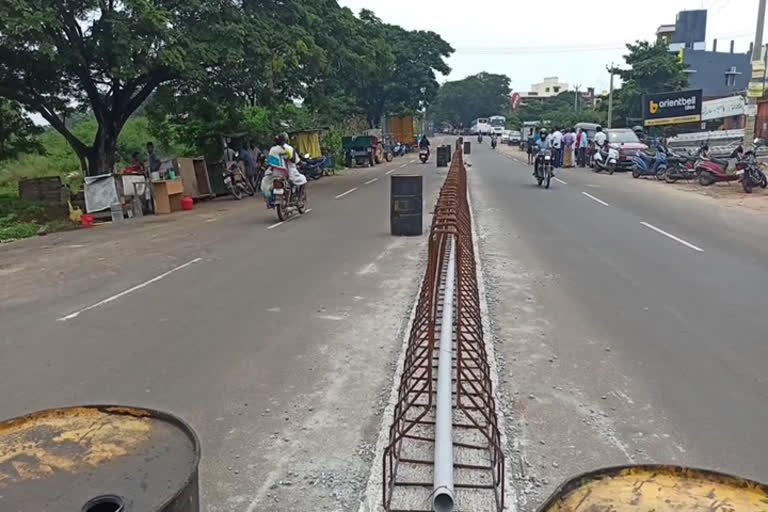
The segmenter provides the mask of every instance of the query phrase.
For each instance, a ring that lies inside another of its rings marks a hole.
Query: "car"
[[[511,131],[509,130],[504,130],[501,135],[500,138],[500,142],[503,144],[509,144]]]
[[[628,171],[632,170],[633,164],[631,157],[636,156],[640,153],[648,149],[648,146],[641,142],[635,133],[631,129],[626,128],[622,129],[606,129],[607,143],[619,151],[619,161],[615,171]]]
[[[522,139],[522,135],[520,131],[514,130],[510,130],[509,135],[508,144],[512,145],[516,145],[521,143]]]

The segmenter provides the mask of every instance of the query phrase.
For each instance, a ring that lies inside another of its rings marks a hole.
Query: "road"
[[[45,237],[0,247],[0,377],[2,417],[9,417],[44,408],[83,403],[115,403],[145,406],[176,413],[191,423],[203,441],[202,501],[207,512],[248,512],[268,510],[296,510],[303,504],[314,503],[313,510],[355,510],[369,476],[374,447],[406,325],[422,273],[426,237],[396,238],[389,235],[389,176],[395,173],[419,173],[424,175],[425,204],[424,225],[429,227],[431,206],[447,170],[416,163],[413,154],[390,163],[310,183],[308,214],[281,224],[256,198],[237,202],[225,199],[202,205],[194,212]]]
[[[719,469],[768,481],[768,459],[764,456],[768,435],[763,427],[768,418],[768,223],[765,216],[738,208],[727,208],[664,184],[634,179],[627,175],[599,175],[583,169],[560,170],[550,190],[537,188],[528,165],[492,151],[487,144],[473,148],[470,185],[479,235],[486,286],[503,380],[501,399],[512,422],[509,429],[520,509],[533,509],[563,478],[604,465],[637,462],[672,462]]]
[[[355,171],[310,185],[310,213],[281,224],[257,201],[214,201],[190,213],[44,237],[0,247],[0,375],[2,416],[8,417],[43,408],[82,403],[122,403],[173,411],[189,421],[201,437],[204,449],[201,471],[203,509],[209,512],[293,511],[312,502],[314,510],[356,510],[372,469],[379,466],[374,451],[409,315],[424,268],[425,237],[394,238],[389,235],[389,176],[397,171],[425,175],[425,225],[446,170],[415,163],[412,155],[389,164]],[[532,510],[565,478],[600,466],[638,462],[668,462],[716,468],[768,481],[765,425],[768,421],[768,225],[767,216],[624,175],[597,175],[585,170],[560,171],[550,191],[537,188],[526,165],[490,150],[487,143],[468,156],[471,196],[500,381],[498,392],[507,423],[508,451],[519,510]]]

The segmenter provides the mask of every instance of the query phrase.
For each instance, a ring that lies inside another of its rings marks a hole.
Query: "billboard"
[[[702,89],[663,93],[646,94],[643,98],[643,117],[645,126],[656,126],[697,122],[701,121],[702,105]]]
[[[702,103],[701,121],[744,115],[745,113],[745,102],[743,96],[739,95],[706,101]]]

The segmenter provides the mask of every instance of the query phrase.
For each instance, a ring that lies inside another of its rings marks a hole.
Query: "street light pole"
[[[578,99],[580,84],[575,84],[574,87],[575,87],[574,102],[574,111],[578,111]]]
[[[607,68],[610,74],[609,96],[608,100],[609,104],[608,107],[608,116],[607,127],[612,129],[613,104],[613,87],[614,67],[612,62],[611,67]],[[760,1],[766,1],[762,0]]]
[[[753,62],[758,61],[762,61],[762,53],[763,49],[762,44],[767,0],[759,0],[758,12],[755,37],[751,59]],[[757,107],[757,99],[750,94],[748,84],[747,96],[748,114],[745,125],[744,136],[744,145],[752,144],[755,136],[756,113]],[[751,82],[754,77],[749,77]]]

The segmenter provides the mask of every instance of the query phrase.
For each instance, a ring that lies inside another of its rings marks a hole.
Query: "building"
[[[668,43],[671,50],[687,49],[704,50],[706,46],[705,41],[706,33],[707,9],[701,9],[699,10],[682,11],[677,14],[673,32],[667,32],[669,39]]]
[[[542,82],[532,84],[530,93],[532,96],[543,97],[548,97],[555,96],[562,92],[568,90],[568,84],[560,82],[557,76],[545,77]]]
[[[672,43],[672,41],[675,31],[675,25],[674,24],[670,25],[660,25],[656,32],[657,42],[663,42],[668,45]]]
[[[751,51],[747,53],[717,52],[715,46],[712,51],[689,49],[682,50],[683,61],[686,66],[689,77],[689,89],[701,89],[704,100],[714,99],[743,93],[747,89],[751,74]]]

